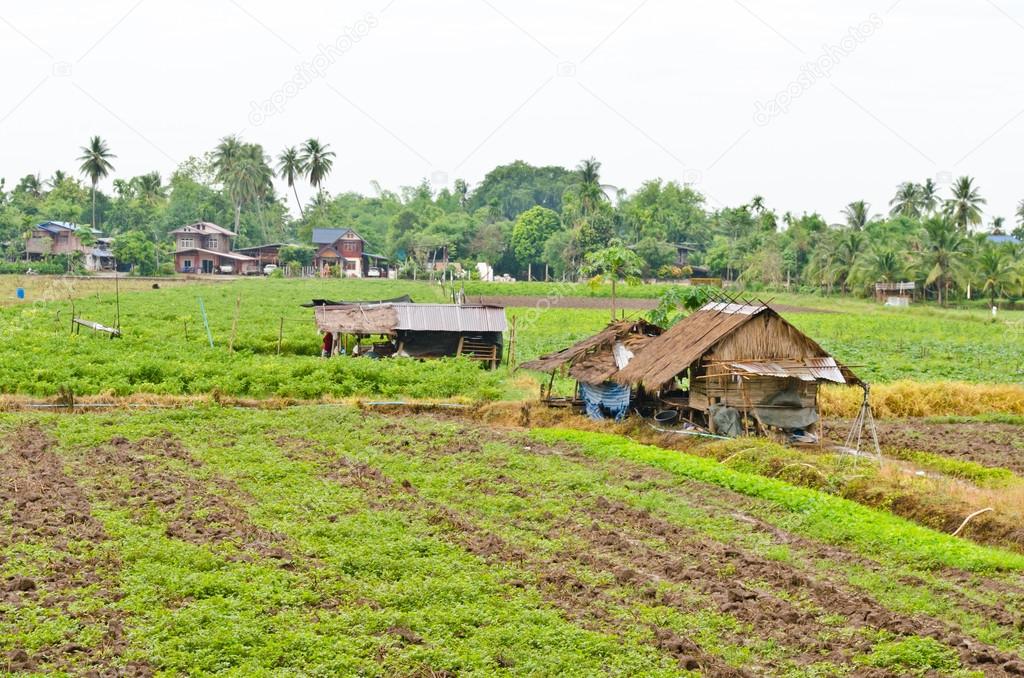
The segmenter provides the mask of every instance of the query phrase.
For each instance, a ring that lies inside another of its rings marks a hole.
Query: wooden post
[[[204,303],[201,297],[198,297],[201,312],[208,339],[209,345],[212,349],[214,345],[206,311]]]
[[[528,281],[532,281],[532,264],[528,264]]]
[[[235,311],[232,324],[231,336],[229,342],[229,352],[233,352],[233,347],[236,336],[240,305],[240,296],[236,296],[236,300]]]
[[[458,344],[457,351],[456,355],[457,357],[462,355],[463,346],[464,342],[464,336],[460,336]]]
[[[283,335],[284,320],[283,315],[280,319],[279,328],[279,332],[277,344],[277,355],[281,355]]]
[[[183,321],[184,328],[184,338],[187,343],[188,339],[188,321],[187,319]]]

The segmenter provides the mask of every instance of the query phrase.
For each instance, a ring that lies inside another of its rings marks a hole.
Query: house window
[[[194,242],[192,237],[182,237],[179,241],[179,245],[180,249],[188,249],[194,247]]]
[[[218,237],[212,236],[207,238],[207,249],[218,249],[219,245]]]
[[[192,267],[192,260],[190,259],[184,259],[183,262],[183,269],[186,270],[190,270]]]

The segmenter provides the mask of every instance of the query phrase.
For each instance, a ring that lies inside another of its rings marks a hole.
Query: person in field
[[[331,356],[333,347],[333,335],[329,332],[325,332],[323,339],[321,356],[325,358]]]

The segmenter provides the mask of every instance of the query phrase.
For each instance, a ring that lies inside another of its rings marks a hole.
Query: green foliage
[[[648,319],[654,324],[666,329],[673,325],[691,312],[696,310],[708,302],[715,294],[720,292],[719,288],[708,286],[688,286],[678,285],[670,287],[663,292],[658,300],[658,306],[648,313]]]
[[[789,513],[783,522],[787,528],[823,541],[848,545],[867,555],[889,558],[927,568],[945,566],[973,571],[1024,570],[1024,555],[981,546],[931,530],[884,512],[815,490],[794,486],[778,480],[732,470],[715,461],[679,452],[633,442],[621,436],[560,429],[536,429],[532,435],[545,442],[565,441],[578,444],[585,453],[600,458],[620,458],[659,467],[678,475],[725,488],[746,495],[771,501]]]
[[[153,275],[156,271],[156,249],[154,243],[141,232],[133,231],[122,235],[115,240],[113,250],[118,261],[129,264],[133,267],[133,271],[141,275]]]
[[[874,645],[870,653],[856,657],[855,662],[868,666],[889,670],[902,675],[923,676],[933,671],[937,671],[946,674],[960,670],[961,665],[957,651],[930,637],[908,636],[900,639],[883,641]]]
[[[544,247],[547,240],[559,230],[561,225],[558,213],[545,207],[535,206],[518,215],[515,220],[511,235],[511,245],[517,261],[522,265],[541,262],[544,252]]]

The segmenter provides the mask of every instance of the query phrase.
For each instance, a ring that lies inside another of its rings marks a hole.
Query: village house
[[[314,266],[322,273],[330,268],[339,267],[345,277],[388,277],[388,258],[381,255],[366,252],[366,241],[350,227],[342,229],[313,229],[312,242],[317,247],[314,257]]]
[[[112,239],[102,237],[101,231],[67,222],[48,221],[39,224],[31,231],[26,242],[26,255],[29,260],[42,260],[48,256],[81,254],[84,267],[90,271],[113,270],[115,264],[112,249]]]
[[[205,222],[197,222],[177,229],[171,232],[175,239],[175,271],[179,273],[201,273],[205,274],[218,273],[251,274],[260,272],[259,263],[255,258],[232,251],[232,242],[237,234],[216,224]]]

